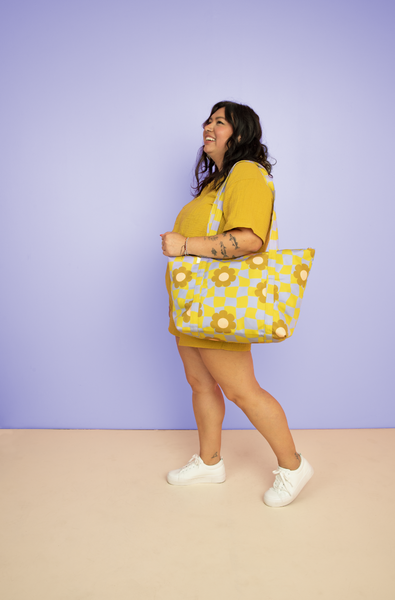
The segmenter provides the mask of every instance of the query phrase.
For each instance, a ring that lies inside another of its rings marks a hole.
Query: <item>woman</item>
[[[264,250],[266,246],[273,207],[273,193],[256,163],[262,165],[270,175],[272,166],[268,160],[267,147],[261,143],[262,132],[258,115],[247,106],[225,101],[216,104],[203,127],[203,147],[196,168],[196,197],[184,207],[177,218],[173,231],[162,234],[162,249],[165,256],[178,256],[186,253],[197,256],[229,259]],[[200,453],[193,456],[187,465],[168,474],[167,481],[174,485],[188,485],[198,483],[219,483],[225,481],[225,466],[220,452],[222,424],[226,412],[222,392],[242,409],[253,425],[268,441],[278,460],[278,468],[273,486],[264,495],[264,504],[274,507],[285,506],[293,501],[314,473],[312,467],[296,450],[283,409],[271,395],[260,387],[255,377],[249,344],[231,343],[197,339],[178,332],[172,319],[170,306],[170,332],[175,336],[187,379],[192,389],[193,407],[199,435]],[[235,163],[226,188],[223,206],[223,215],[217,235],[205,236],[211,208],[220,186]],[[169,290],[170,278],[167,272],[167,284]]]

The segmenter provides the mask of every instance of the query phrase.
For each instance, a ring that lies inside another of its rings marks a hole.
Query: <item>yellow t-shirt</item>
[[[218,231],[219,234],[236,228],[250,228],[262,241],[261,251],[264,251],[265,241],[269,230],[273,205],[273,194],[256,163],[241,162],[236,164],[228,180],[223,199],[223,214]],[[212,186],[207,186],[200,195],[183,207],[176,220],[173,231],[188,237],[198,237],[207,235],[207,226],[212,206],[218,193]],[[180,338],[179,346],[222,349],[232,351],[248,351],[251,345],[248,343],[244,344],[227,342],[219,342],[198,339],[178,332],[171,316],[170,317],[169,332]],[[170,316],[172,311],[172,301],[170,293],[170,277],[167,269],[166,278],[166,283],[169,294],[170,307]]]

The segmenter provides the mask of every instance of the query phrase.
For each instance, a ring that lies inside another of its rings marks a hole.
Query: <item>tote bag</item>
[[[178,331],[196,338],[235,343],[267,343],[283,341],[292,335],[299,317],[301,304],[315,253],[314,249],[279,250],[276,214],[273,208],[268,245],[265,252],[252,254],[230,260],[222,260],[193,256],[169,257],[169,266],[173,307],[173,320]],[[207,228],[207,236],[217,234],[221,219],[224,195],[233,167],[218,193],[212,207]],[[275,196],[274,186],[266,170],[256,163]]]

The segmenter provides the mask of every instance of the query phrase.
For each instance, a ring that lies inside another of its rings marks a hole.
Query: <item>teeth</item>
[[[208,137],[207,136],[206,141],[215,141],[215,138]]]

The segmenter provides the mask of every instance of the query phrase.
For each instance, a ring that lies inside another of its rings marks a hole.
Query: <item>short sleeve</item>
[[[241,162],[235,166],[231,174],[225,190],[223,206],[223,211],[225,222],[223,230],[228,231],[235,228],[250,228],[262,241],[264,245],[270,225],[274,199],[272,190],[267,183],[259,168],[255,163],[245,162]]]

